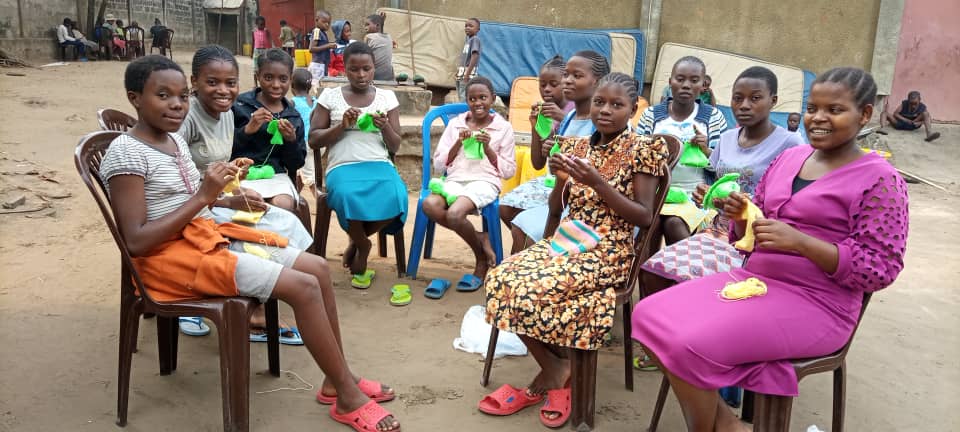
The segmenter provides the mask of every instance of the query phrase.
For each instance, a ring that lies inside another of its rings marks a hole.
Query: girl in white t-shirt
[[[392,91],[376,88],[372,84],[375,69],[372,49],[364,42],[356,42],[347,46],[344,52],[345,71],[349,84],[341,87],[328,89],[320,95],[310,121],[309,144],[316,152],[325,147],[327,158],[326,177],[327,203],[336,213],[340,225],[351,238],[343,256],[343,265],[349,268],[353,276],[350,285],[362,289],[368,288],[375,273],[367,268],[367,260],[372,244],[368,237],[386,228],[389,233],[402,229],[407,210],[407,189],[391,160],[391,155],[398,151],[401,139],[399,121],[398,100]]]

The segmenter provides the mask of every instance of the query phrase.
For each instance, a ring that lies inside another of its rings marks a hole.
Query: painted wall
[[[960,33],[957,29],[957,24],[960,20],[960,2],[939,0],[911,0],[905,1],[892,91],[889,100],[894,104],[899,104],[909,91],[916,90],[921,93],[923,101],[927,106],[935,120],[943,121],[960,122],[960,71]]]
[[[279,43],[276,39],[280,36],[280,26],[279,21],[282,19],[286,20],[289,26],[293,29],[295,33],[300,32],[304,34],[308,34],[314,26],[314,0],[259,0],[259,14],[266,19],[267,27],[274,39],[274,43],[279,47]],[[357,24],[353,24],[354,30],[353,38],[358,40],[358,36],[362,36],[362,29],[357,33]]]
[[[663,0],[659,43],[675,42],[731,52],[763,59],[771,62],[796,66],[819,73],[836,66],[845,65],[870,69],[880,0],[814,0],[802,2],[765,2],[754,0],[718,0],[710,2],[695,0]],[[930,0],[935,3],[950,3],[946,1]]]

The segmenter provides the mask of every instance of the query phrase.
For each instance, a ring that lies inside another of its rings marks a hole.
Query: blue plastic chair
[[[430,131],[433,123],[437,118],[441,119],[445,127],[451,118],[468,111],[468,106],[464,103],[456,103],[440,106],[432,109],[425,115],[422,125],[422,141],[423,145],[422,170],[422,182],[420,196],[418,200],[414,231],[407,268],[407,274],[412,280],[416,278],[421,255],[426,259],[431,258],[435,227],[436,223],[428,219],[422,208],[423,200],[431,193],[428,187],[432,172],[431,167],[432,158],[431,137]],[[483,222],[483,231],[488,233],[489,240],[496,256],[496,263],[499,264],[503,258],[503,252],[497,199],[480,210]]]

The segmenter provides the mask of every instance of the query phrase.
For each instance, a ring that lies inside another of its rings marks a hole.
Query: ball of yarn
[[[248,180],[271,179],[275,174],[275,169],[270,165],[263,165],[259,166],[252,166],[248,168],[248,172],[246,178]]]

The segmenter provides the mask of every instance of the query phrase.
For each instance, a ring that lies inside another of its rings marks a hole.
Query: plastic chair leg
[[[381,230],[381,231],[377,233],[377,238],[378,252],[380,257],[387,257],[387,234]]]
[[[489,383],[489,379],[499,334],[499,330],[496,326],[492,326],[487,349],[487,354],[484,360],[484,366],[481,378],[481,386],[486,387]]]
[[[436,225],[434,221],[428,221],[426,236],[425,247],[423,254],[423,259],[432,259],[432,251],[434,240],[435,229]]]
[[[139,324],[139,316],[138,305],[139,299],[132,294],[122,296],[121,303],[119,342],[118,380],[117,419],[116,424],[121,427],[126,425],[128,408],[130,375],[132,363],[132,355],[136,347]]]
[[[179,333],[178,322],[178,317],[162,316],[157,316],[157,333],[160,373],[161,376],[170,375],[176,368],[176,357],[177,343],[176,339]]]
[[[245,302],[236,301],[224,303],[222,322],[217,323],[220,349],[220,357],[224,431],[249,431],[249,338],[249,311]]]
[[[759,394],[755,394],[756,402],[754,421],[754,432],[788,432],[789,430],[793,397]]]
[[[630,391],[634,391],[634,377],[632,364],[633,352],[633,342],[631,337],[632,329],[631,313],[632,307],[632,298],[628,298],[623,305],[623,311],[622,315],[623,325],[624,366],[624,376],[626,389]]]
[[[741,420],[752,424],[754,416],[756,399],[755,397],[755,393],[744,388],[743,394],[743,398],[741,406]]]
[[[424,251],[424,243],[426,239],[429,222],[425,214],[422,210],[422,199],[418,203],[413,236],[410,252],[406,268],[407,275],[412,279],[416,279],[418,269],[421,255]]]
[[[845,415],[845,392],[846,388],[845,373],[845,359],[842,359],[840,367],[833,371],[833,381],[834,385],[833,392],[833,407],[832,432],[843,432]]]
[[[404,233],[401,231],[393,235],[394,241],[395,250],[396,262],[398,277],[403,277],[406,273],[406,266],[404,260],[405,256],[406,258]]]
[[[482,209],[484,229],[487,232],[488,238],[495,254],[497,264],[501,263],[503,259],[502,237],[500,227],[499,211],[497,201],[485,207]]]
[[[314,254],[326,258],[326,253],[331,215],[332,210],[327,206],[326,199],[326,194],[321,192],[317,198],[317,206],[314,231],[314,243],[311,245],[310,252]]]
[[[572,363],[571,410],[570,422],[573,429],[579,431],[589,431],[594,427],[595,413],[596,371],[598,352],[594,350],[571,349],[571,356]]]
[[[279,321],[278,300],[272,297],[264,304],[267,336],[268,362],[269,372],[275,377],[280,377],[279,346]]]
[[[665,405],[666,399],[670,389],[670,385],[667,377],[664,375],[662,379],[655,406],[651,418],[650,424],[648,428],[648,432],[656,432],[661,415]]]

